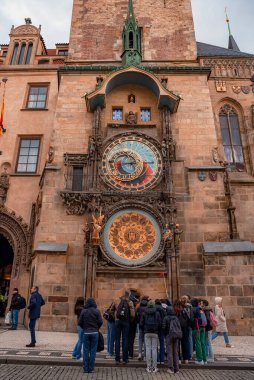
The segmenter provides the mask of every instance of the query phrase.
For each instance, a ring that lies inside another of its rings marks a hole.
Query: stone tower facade
[[[232,44],[226,49],[196,42],[194,32],[190,0],[122,1],[105,0],[100,8],[91,0],[74,0],[70,39],[70,45],[61,44],[56,46],[55,57],[49,50],[35,54],[32,69],[40,80],[25,77],[26,67],[11,64],[15,46],[12,40],[8,48],[3,46],[2,51],[7,50],[7,58],[0,58],[2,71],[12,79],[19,71],[28,86],[47,87],[47,103],[43,109],[51,119],[44,123],[40,112],[34,110],[40,95],[30,98],[30,87],[24,92],[25,111],[31,105],[26,121],[29,126],[41,119],[41,129],[35,132],[13,121],[16,144],[12,151],[3,149],[2,170],[6,170],[9,177],[8,189],[2,185],[2,206],[0,216],[11,218],[11,209],[20,213],[26,223],[27,248],[23,254],[26,266],[18,261],[14,235],[12,247],[15,265],[20,268],[20,275],[13,272],[11,285],[19,284],[25,272],[24,288],[34,283],[39,285],[46,301],[39,324],[41,330],[74,331],[76,326],[73,308],[77,296],[95,296],[102,311],[128,288],[137,296],[148,294],[153,298],[169,298],[174,300],[184,293],[213,301],[214,296],[223,296],[231,332],[239,334],[252,332],[253,226],[253,199],[254,194],[253,165],[253,91],[254,57],[239,50],[236,44]],[[35,172],[20,173],[22,166],[20,139],[40,141],[40,154]],[[15,196],[22,182],[28,187],[26,201]],[[9,100],[16,110],[7,120],[22,113],[9,92]],[[0,233],[7,237],[8,222]],[[0,144],[10,136],[7,131],[1,139]],[[33,217],[28,217],[31,208]]]

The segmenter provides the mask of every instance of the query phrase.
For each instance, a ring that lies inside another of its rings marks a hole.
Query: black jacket
[[[161,328],[162,322],[160,315],[160,314],[156,309],[156,307],[147,307],[144,314],[141,317],[140,324],[141,328],[144,332],[145,334],[147,333],[151,333],[148,331],[148,327],[146,323],[147,318],[149,314],[155,313],[156,317],[157,327],[156,331],[154,331],[154,333],[158,333],[159,332]]]
[[[137,321],[140,325],[141,317],[145,312],[147,307],[148,301],[146,300],[142,300],[140,303],[139,307],[136,314],[137,314]]]
[[[194,314],[192,306],[186,306],[182,311],[180,315],[178,315],[179,320],[181,325],[182,330],[186,330],[187,328],[195,326],[194,325]]]
[[[81,313],[78,321],[78,325],[83,329],[85,333],[89,333],[98,332],[103,323],[102,317],[100,312],[97,308],[97,306],[93,298],[90,298],[86,303],[84,310]]]
[[[17,293],[13,295],[12,298],[10,306],[10,310],[17,309],[15,310],[20,310],[20,306],[21,296],[19,293]]]
[[[213,311],[211,307],[208,306],[203,309],[203,310],[205,314],[207,321],[207,325],[205,327],[206,331],[210,331],[214,329],[213,328],[210,324],[210,311]]]
[[[41,306],[45,305],[45,302],[41,295],[41,294],[36,291],[37,292],[32,293],[30,298],[30,302],[27,308],[29,309],[29,318],[32,319],[36,319],[40,318],[40,316]]]

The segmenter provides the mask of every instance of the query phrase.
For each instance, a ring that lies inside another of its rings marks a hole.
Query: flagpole
[[[6,131],[6,130],[3,125],[4,115],[4,111],[5,97],[6,83],[8,80],[8,78],[2,78],[2,82],[4,83],[3,94],[2,104],[1,108],[0,121],[0,136],[2,136]]]

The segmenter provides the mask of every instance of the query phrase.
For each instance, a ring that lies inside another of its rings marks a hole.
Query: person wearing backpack
[[[122,355],[123,363],[126,364],[129,362],[128,351],[129,336],[130,326],[130,321],[134,320],[135,316],[135,310],[133,302],[130,299],[130,292],[126,291],[124,295],[118,301],[114,302],[111,308],[115,315],[115,358],[116,364],[120,364],[121,360],[120,349],[121,338],[122,340]]]
[[[222,335],[224,336],[224,340],[227,348],[233,348],[234,346],[230,344],[228,335],[228,331],[227,327],[226,318],[224,311],[222,307],[222,298],[220,297],[215,297],[215,305],[214,312],[218,323],[215,330],[216,330],[212,335],[212,340],[213,340],[220,335]]]
[[[207,324],[207,320],[204,311],[201,307],[201,300],[196,299],[192,299],[192,304],[194,308],[195,327],[194,334],[195,338],[196,354],[196,359],[195,364],[202,365],[206,364],[207,363],[206,354],[205,333],[205,328]]]
[[[188,302],[188,297],[186,296],[182,296],[180,300],[175,305],[175,310],[176,314],[179,319],[182,331],[181,348],[181,360],[182,358],[184,364],[188,364],[189,361],[192,357],[192,328],[194,321],[194,316],[192,307]]]
[[[107,321],[107,354],[106,359],[111,359],[114,357],[114,353],[115,349],[114,350],[115,342],[115,316],[113,310],[112,312],[113,301],[110,306],[105,311],[103,314],[103,318]]]
[[[150,300],[147,305],[145,313],[141,316],[141,320],[140,322],[141,326],[144,330],[145,342],[146,353],[147,373],[158,373],[157,362],[157,354],[158,338],[158,334],[162,324],[162,320],[161,319],[160,314],[156,309],[155,302]]]
[[[138,352],[139,352],[138,356],[138,360],[141,361],[142,359],[143,345],[144,347],[144,360],[146,357],[144,339],[144,330],[140,323],[142,315],[144,314],[149,300],[149,296],[143,296],[140,303],[136,306],[136,311],[138,327],[139,338],[138,339]]]
[[[84,332],[82,328],[78,325],[77,324],[78,339],[78,340],[73,350],[72,354],[72,358],[75,359],[79,360],[81,357],[82,348],[83,344],[83,338]],[[77,322],[78,324],[78,321],[82,311],[83,311],[84,307],[85,300],[84,297],[78,297],[75,304],[74,309],[74,313],[77,317]]]
[[[162,323],[161,325],[158,332],[159,345],[158,358],[157,357],[159,364],[164,363],[165,357],[165,340],[164,335],[162,329]],[[162,305],[161,301],[158,299],[155,300],[155,304],[156,310],[159,312],[161,319],[162,322],[165,316],[166,316],[166,312]]]
[[[167,315],[163,318],[162,330],[166,339],[167,352],[168,368],[167,372],[171,374],[178,373],[179,371],[179,353],[180,343],[182,336],[182,331],[179,319],[176,315],[173,307],[167,307]]]
[[[202,307],[206,316],[207,322],[207,324],[205,328],[205,337],[206,347],[207,361],[210,362],[214,362],[214,354],[212,344],[212,336],[213,328],[216,327],[215,318],[215,317],[214,313],[207,300],[202,300]]]
[[[14,288],[12,293],[12,297],[10,307],[11,316],[12,326],[7,330],[17,330],[18,324],[19,313],[21,309],[25,308],[26,304],[24,297],[22,297],[19,293],[18,288]]]

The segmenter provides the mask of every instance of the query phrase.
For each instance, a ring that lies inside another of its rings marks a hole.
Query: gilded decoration
[[[101,238],[101,247],[103,251],[110,260],[119,265],[130,266],[128,267],[143,265],[155,259],[162,248],[162,242],[163,244],[161,229],[159,223],[155,217],[149,212],[140,209],[130,208],[126,208],[111,215],[104,227]]]
[[[155,230],[153,225],[149,219],[143,215],[136,212],[130,212],[122,215],[117,218],[112,224],[109,231],[109,242],[112,248],[118,256],[122,257],[126,259],[139,259],[143,258],[150,252],[154,245],[155,241]]]

